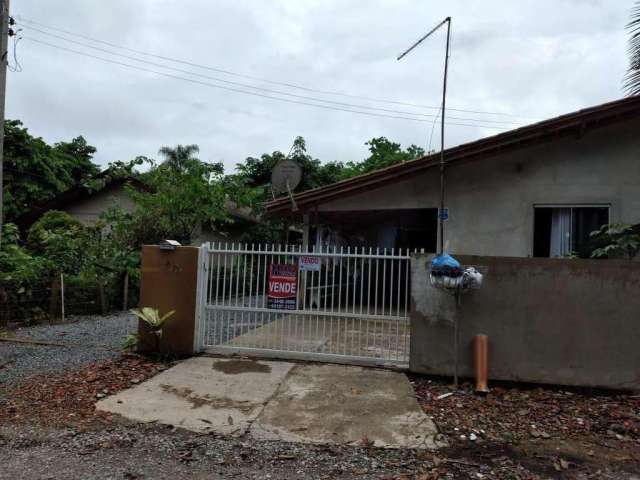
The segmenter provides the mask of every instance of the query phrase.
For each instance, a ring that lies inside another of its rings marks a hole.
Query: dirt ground
[[[133,479],[137,478],[340,479],[386,479],[421,480],[458,478],[489,479],[640,479],[640,396],[517,386],[493,386],[491,393],[483,397],[473,394],[468,384],[455,393],[444,381],[416,376],[410,377],[418,399],[427,414],[434,419],[449,447],[433,452],[373,448],[369,445],[329,447],[198,434],[153,424],[134,424],[95,410],[95,401],[146,379],[167,368],[166,364],[130,354],[60,373],[31,377],[0,389],[0,478],[98,479],[111,478]]]
[[[492,472],[488,478],[569,478],[640,478],[640,395],[621,393],[520,385],[495,385],[487,395],[478,395],[473,392],[471,384],[464,384],[456,391],[446,381],[410,375],[418,399],[426,413],[432,417],[451,446],[440,454],[467,461],[471,464],[492,466]]]

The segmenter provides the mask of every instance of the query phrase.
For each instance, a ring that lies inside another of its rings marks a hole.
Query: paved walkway
[[[320,364],[297,364],[286,362],[196,357],[185,361],[143,383],[97,403],[96,408],[118,414],[136,421],[169,424],[195,431],[237,436],[247,435],[259,439],[321,444],[363,444],[392,448],[416,448],[433,449],[437,447],[435,425],[423,412],[415,399],[413,391],[405,375],[394,371],[351,366]]]
[[[211,315],[210,319],[208,344],[242,348],[248,348],[342,355],[383,360],[401,365],[409,365],[409,351],[410,327],[408,320],[391,320],[372,317],[367,319],[344,316],[333,316],[325,314],[311,315],[285,314],[275,311],[266,315],[256,312],[229,312],[221,311]]]

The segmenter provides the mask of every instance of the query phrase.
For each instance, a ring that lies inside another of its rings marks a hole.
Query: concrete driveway
[[[324,364],[297,364],[289,362],[201,357],[196,357],[185,361],[141,384],[98,402],[97,408],[137,421],[168,424],[198,432],[240,436],[247,435],[259,440],[280,440],[305,443],[367,444],[379,447],[436,449],[438,445],[436,425],[424,413],[415,399],[412,387],[404,374],[388,370]]]

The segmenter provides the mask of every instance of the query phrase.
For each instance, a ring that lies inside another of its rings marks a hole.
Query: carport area
[[[348,444],[395,448],[435,449],[439,446],[436,426],[423,412],[405,375],[396,371],[340,365],[281,362],[234,358],[195,357],[185,361],[143,383],[98,402],[96,408],[139,422],[157,422],[198,432],[237,436],[249,436],[257,440],[277,440],[315,444]]]

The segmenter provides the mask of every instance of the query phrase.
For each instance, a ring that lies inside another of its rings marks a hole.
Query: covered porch
[[[310,248],[345,247],[371,248],[374,253],[376,249],[383,250],[436,252],[438,233],[437,208],[408,208],[406,209],[344,210],[313,210],[302,215],[303,225],[303,245],[308,244]]]

